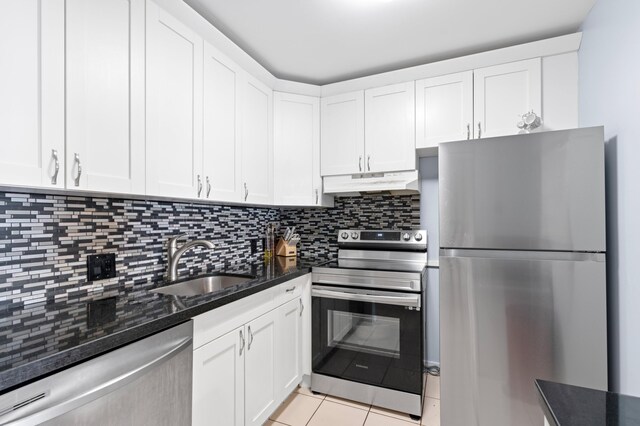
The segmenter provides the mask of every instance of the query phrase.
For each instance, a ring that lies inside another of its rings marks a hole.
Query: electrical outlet
[[[114,253],[108,253],[110,254],[90,255],[87,258],[87,281],[95,281],[116,277],[116,257]]]

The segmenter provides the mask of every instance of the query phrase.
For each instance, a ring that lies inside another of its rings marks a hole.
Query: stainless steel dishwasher
[[[191,425],[192,323],[188,322],[120,348],[0,396],[0,425],[34,425],[38,424],[57,425]]]

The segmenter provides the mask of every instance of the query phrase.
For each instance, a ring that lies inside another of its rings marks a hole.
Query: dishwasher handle
[[[69,412],[135,381],[157,366],[166,362],[192,345],[192,334],[179,336],[168,344],[163,344],[155,338],[171,331],[169,330],[113,351],[72,368],[81,370],[70,374],[70,378],[60,377],[68,373],[68,369],[40,381],[24,387],[28,393],[25,398],[14,399],[14,404],[6,406],[4,400],[0,399],[0,424],[25,425],[39,424]],[[91,368],[107,368],[111,362],[117,363],[115,374],[101,378],[100,384],[87,388],[78,383],[78,376],[86,377],[90,385],[94,384],[89,374],[75,374]],[[143,349],[145,353],[137,358],[132,354]],[[188,330],[192,330],[190,323]],[[177,326],[176,329],[184,326]]]

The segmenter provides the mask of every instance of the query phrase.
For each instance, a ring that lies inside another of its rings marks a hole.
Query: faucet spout
[[[178,276],[177,269],[178,263],[185,252],[192,248],[199,246],[211,249],[215,248],[215,246],[211,241],[205,240],[196,240],[186,243],[179,248],[175,248],[175,240],[173,240],[170,242],[168,254],[168,273],[167,273],[169,281],[173,281],[177,280]]]

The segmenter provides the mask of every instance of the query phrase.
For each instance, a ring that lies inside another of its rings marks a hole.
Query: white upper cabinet
[[[125,193],[144,193],[145,188],[144,69],[145,33],[145,0],[66,0],[66,51],[67,137],[66,142],[67,188]]]
[[[364,172],[364,143],[365,137],[364,126],[365,112],[363,91],[354,92],[322,98],[321,103],[321,175],[326,176],[359,173]]]
[[[25,0],[0,2],[0,110],[0,128],[2,132],[0,143],[0,184],[64,188],[64,0]]]
[[[408,83],[404,83],[377,88],[365,91],[365,150],[366,158],[364,167],[366,172],[390,172],[416,169],[415,122],[415,98],[414,81]]]
[[[242,130],[242,175],[243,179],[242,198],[246,203],[271,204],[273,197],[273,136],[272,132],[273,116],[273,91],[252,77],[245,76],[243,87],[243,97],[242,107],[243,111]]]
[[[473,132],[473,71],[453,74],[420,80],[416,81],[416,149],[437,148],[438,144],[444,142],[463,140],[472,138]]]
[[[324,196],[322,192],[322,179],[320,173],[320,98],[307,96],[275,92],[274,97],[274,200],[276,204],[283,205],[313,206],[320,205],[332,205],[332,197]]]
[[[204,196],[204,179],[202,175],[202,103],[203,41],[197,34],[151,1],[147,1],[147,147],[146,151],[147,165],[147,194],[173,197],[200,198]]]
[[[239,107],[240,71],[236,65],[227,59],[210,44],[205,42],[204,47],[204,91],[203,100],[204,104],[203,125],[203,174],[205,178],[204,198],[222,201],[241,201],[242,194],[241,165],[240,111]]]
[[[526,112],[532,111],[541,117],[542,101],[541,58],[503,64],[474,70],[474,134],[475,138],[500,136],[518,134],[517,124]]]

